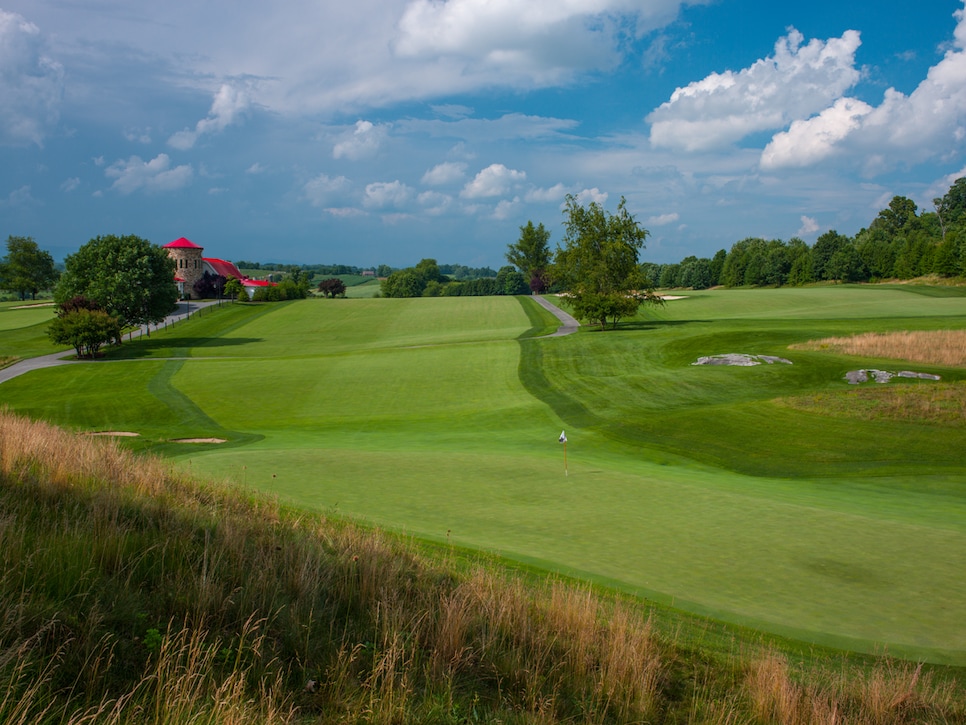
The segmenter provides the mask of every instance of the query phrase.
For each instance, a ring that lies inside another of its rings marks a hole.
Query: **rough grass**
[[[832,337],[791,346],[792,348],[815,351],[828,351],[843,354],[874,358],[892,359],[934,365],[957,367],[966,367],[966,330],[935,330],[931,331],[906,331],[886,333],[867,333],[843,337]]]
[[[134,456],[110,444],[0,412],[0,684],[0,721],[28,723],[213,723],[229,725],[300,723],[710,723],[849,723],[853,724],[966,723],[966,697],[954,671],[879,660],[853,663],[828,661],[807,667],[789,662],[780,652],[755,648],[720,658],[690,650],[655,632],[645,608],[560,582],[525,579],[444,550],[434,554],[405,541],[327,518],[286,511],[267,499],[211,484],[198,484],[159,459]]]
[[[867,386],[842,392],[827,392],[804,396],[782,398],[777,403],[800,410],[846,418],[868,421],[889,421],[923,423],[961,428],[966,426],[966,383],[947,384],[899,384]]]

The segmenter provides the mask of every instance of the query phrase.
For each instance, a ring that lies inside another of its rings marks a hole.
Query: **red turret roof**
[[[202,249],[204,248],[192,242],[186,238],[183,237],[164,245],[164,248],[179,248]]]

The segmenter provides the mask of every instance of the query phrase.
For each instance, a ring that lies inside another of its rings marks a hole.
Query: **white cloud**
[[[494,219],[502,220],[506,219],[520,207],[520,197],[516,197],[512,200],[501,200],[494,209],[493,216]]]
[[[508,0],[411,0],[398,23],[399,33],[393,46],[397,55],[408,60],[447,58],[447,79],[453,81],[461,75],[465,84],[477,85],[486,79],[507,84],[543,84],[561,81],[580,71],[610,67],[618,61],[620,39],[626,35],[639,35],[673,19],[682,3],[677,0],[653,0],[647,3],[631,0],[529,0],[525,3]]]
[[[313,207],[329,207],[346,199],[352,185],[350,181],[344,176],[340,176],[333,178],[323,173],[307,182],[303,187],[304,199],[310,202]]]
[[[445,212],[451,207],[453,199],[450,195],[434,191],[426,191],[419,194],[417,198],[418,203],[424,208],[424,212],[432,216],[437,216]]]
[[[675,212],[676,213],[670,213],[649,217],[645,223],[649,226],[665,226],[673,223],[679,220],[679,214]]]
[[[424,185],[437,186],[448,184],[462,180],[465,176],[466,164],[461,162],[444,162],[435,166],[424,174],[421,181]]]
[[[25,206],[40,203],[32,195],[30,185],[23,185],[10,193],[5,201],[0,202],[0,205],[15,206]]]
[[[186,129],[171,136],[168,140],[168,145],[180,150],[186,150],[192,148],[200,136],[218,133],[237,120],[251,105],[250,93],[245,89],[223,83],[214,95],[212,104],[207,117],[198,121],[194,130]]]
[[[814,233],[818,231],[820,227],[816,219],[803,215],[801,217],[802,227],[797,231],[797,236],[803,237]]]
[[[256,162],[247,168],[245,173],[254,175],[262,173],[266,170],[265,167],[258,162]]]
[[[854,67],[856,51],[860,44],[859,32],[848,30],[841,37],[822,41],[815,39],[803,46],[803,35],[792,29],[776,43],[774,55],[738,72],[715,73],[674,91],[670,100],[648,115],[647,120],[652,124],[650,138],[653,146],[692,151],[712,149],[735,142],[752,133],[782,128],[797,119],[805,118],[825,108],[859,80],[861,73]]]
[[[332,154],[335,159],[344,158],[351,160],[357,160],[374,156],[379,149],[388,134],[388,127],[384,125],[375,125],[368,121],[360,120],[355,125],[354,130],[344,135],[342,140],[334,145]]]
[[[193,177],[193,168],[189,165],[182,165],[172,168],[169,157],[163,153],[146,162],[137,156],[132,156],[127,160],[118,160],[105,170],[105,176],[115,179],[112,188],[123,194],[128,194],[140,189],[150,192],[173,191],[188,185]]]
[[[73,177],[65,180],[61,185],[61,190],[68,193],[75,190],[81,183],[79,177]]]
[[[379,182],[371,183],[366,186],[363,202],[367,207],[383,208],[390,207],[400,207],[406,204],[412,196],[412,190],[405,184],[396,180],[391,182]]]
[[[64,84],[64,71],[62,65],[45,53],[45,43],[38,27],[20,15],[0,10],[0,100],[0,143],[12,145],[29,144],[41,145],[45,136],[57,121]]]
[[[567,192],[567,188],[562,183],[558,183],[549,188],[534,188],[528,191],[525,196],[525,200],[529,203],[548,203],[557,202],[563,199]]]
[[[832,106],[813,118],[793,122],[788,131],[777,134],[762,152],[761,165],[763,169],[770,170],[786,167],[799,167],[811,165],[835,153],[836,145],[861,125],[862,118],[873,111],[871,106],[855,99],[847,98],[839,98]]]
[[[761,166],[767,169],[810,166],[830,157],[843,160],[857,159],[867,175],[874,175],[893,168],[900,163],[916,163],[932,158],[952,157],[966,145],[966,18],[962,9],[955,12],[957,22],[954,45],[935,66],[929,69],[927,76],[909,96],[890,88],[885,92],[882,103],[875,107],[853,98],[839,98],[815,117],[793,123],[787,132],[777,134],[762,153]]]
[[[132,128],[128,128],[124,130],[124,136],[128,141],[146,144],[150,144],[152,140],[151,131],[151,127],[144,128],[146,129]]]
[[[479,172],[473,180],[467,183],[461,193],[462,197],[470,199],[500,196],[508,193],[518,184],[526,179],[526,172],[507,168],[502,164],[492,164]]]
[[[579,205],[587,205],[591,203],[596,203],[601,206],[605,205],[609,195],[605,192],[602,192],[596,187],[588,189],[584,189],[574,196],[576,201]]]

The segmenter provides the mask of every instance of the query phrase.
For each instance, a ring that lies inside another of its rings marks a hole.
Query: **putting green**
[[[163,444],[161,448],[190,469],[275,493],[294,505],[352,516],[416,536],[494,551],[513,559],[589,578],[717,618],[825,644],[966,665],[966,580],[966,457],[961,453],[962,427],[833,417],[780,405],[781,396],[821,392],[848,395],[843,371],[876,361],[789,350],[788,344],[833,334],[888,329],[936,329],[966,326],[966,297],[933,298],[896,289],[838,287],[800,290],[703,292],[674,302],[614,332],[583,331],[566,338],[523,339],[536,312],[525,299],[314,300],[259,308],[239,307],[152,339],[151,355],[191,359],[121,361],[35,372],[0,386],[0,403],[67,424],[125,428],[142,433],[142,445],[190,435],[228,438],[228,446]],[[739,368],[692,367],[696,356],[725,352],[782,355],[795,364]],[[953,384],[966,378],[963,370],[932,368]],[[70,394],[37,402],[38,389],[71,390]],[[567,429],[567,472],[557,435]],[[207,337],[191,338],[203,324]]]

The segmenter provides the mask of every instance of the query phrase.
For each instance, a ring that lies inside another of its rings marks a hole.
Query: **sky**
[[[563,200],[568,193],[614,212],[621,198],[649,234],[641,260],[669,264],[690,255],[709,256],[747,237],[800,238],[810,244],[830,228],[850,236],[869,224],[894,195],[908,196],[926,211],[966,170],[966,17],[962,0],[822,0],[787,4],[772,0],[315,0],[0,0],[0,236],[30,236],[59,260],[99,234],[134,234],[161,245],[183,236],[204,247],[206,256],[267,262],[410,266],[422,259],[498,268],[528,220],[546,225],[554,249],[563,236]]]

